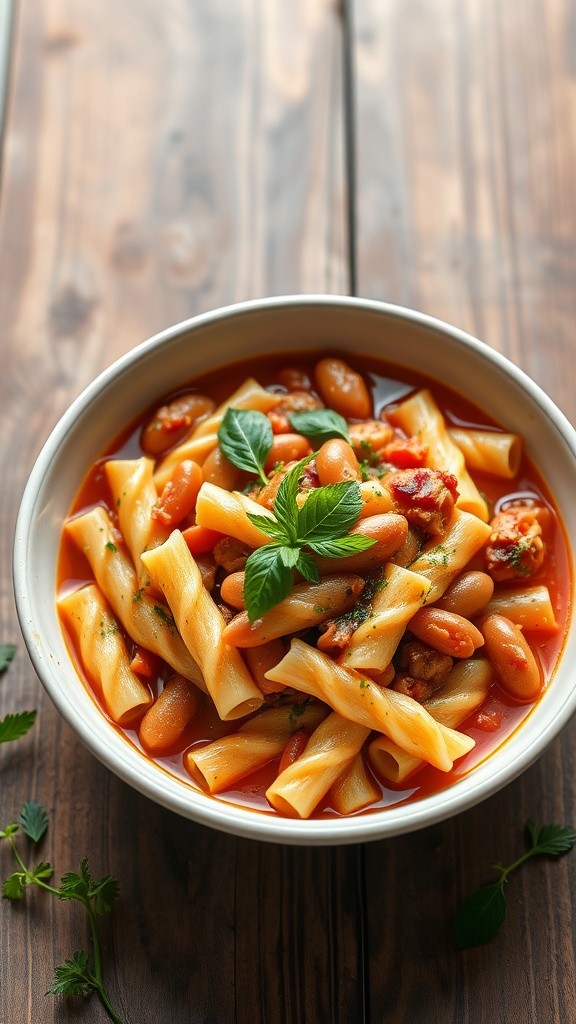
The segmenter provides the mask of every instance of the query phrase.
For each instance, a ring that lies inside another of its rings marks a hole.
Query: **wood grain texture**
[[[329,0],[239,0],[123,1],[21,0],[17,16],[0,201],[0,424],[0,642],[18,637],[9,564],[17,506],[36,452],[62,410],[106,364],[164,326],[211,307],[263,294],[347,290],[340,12]],[[526,818],[576,824],[574,723],[523,777],[477,809],[410,837],[338,849],[288,848],[235,839],[187,822],[148,802],[107,771],[82,747],[45,697],[20,641],[15,663],[0,680],[0,715],[35,706],[40,718],[26,739],[0,747],[0,826],[14,819],[26,798],[41,801],[52,821],[39,855],[54,864],[57,878],[88,854],[94,874],[112,873],[121,881],[121,900],[103,924],[104,970],[111,999],[126,1024],[494,1024],[559,1024],[576,1019],[573,917],[576,859],[534,862],[509,881],[507,924],[495,944],[457,955],[451,935],[456,901],[490,876],[489,864],[518,856]],[[575,291],[576,12],[570,0],[462,0],[356,0],[354,6],[357,139],[359,293],[415,306],[471,330],[524,366],[572,418],[576,413],[572,364]],[[45,996],[55,965],[89,941],[79,908],[33,894],[25,907],[2,905],[0,917],[0,1024],[103,1023],[105,1015],[96,1001],[69,1004]],[[0,845],[2,878],[12,870],[8,850]]]

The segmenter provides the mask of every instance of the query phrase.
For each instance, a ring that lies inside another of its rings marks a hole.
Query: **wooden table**
[[[348,292],[412,306],[470,330],[523,367],[571,418],[576,414],[574,347],[576,314],[576,6],[573,0],[358,0],[342,9],[337,0],[162,0],[43,0],[21,0],[13,15],[0,194],[1,341],[0,642],[17,642],[16,660],[0,681],[0,715],[37,706],[39,719],[26,738],[0,747],[0,828],[16,818],[25,799],[40,801],[51,822],[41,853],[61,875],[87,854],[94,872],[120,878],[122,899],[103,924],[104,972],[110,996],[125,1024],[295,1024],[301,1022],[420,1024],[549,1024],[576,1020],[573,914],[576,856],[531,862],[509,882],[507,922],[496,940],[484,947],[457,954],[451,929],[457,900],[487,878],[494,860],[511,861],[522,851],[525,819],[576,825],[575,725],[569,726],[534,767],[497,796],[444,825],[389,841],[341,848],[289,848],[230,838],[180,819],[136,794],[102,767],[79,743],[45,696],[19,636],[9,571],[15,518],[23,486],[46,435],[70,402],[103,367],[157,330],[203,310],[245,298],[291,292]],[[89,942],[81,911],[35,891],[21,907],[2,902],[0,922],[0,1022],[105,1021],[99,1002],[46,997],[55,965]],[[0,848],[3,878],[13,870],[6,842]]]

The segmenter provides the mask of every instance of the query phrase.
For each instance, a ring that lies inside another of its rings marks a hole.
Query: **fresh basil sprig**
[[[294,430],[308,438],[313,446],[318,447],[325,441],[334,438],[342,438],[351,444],[347,421],[339,414],[330,408],[321,408],[288,413],[288,419]]]
[[[506,913],[506,898],[504,888],[510,874],[531,857],[543,855],[553,857],[557,857],[571,849],[576,842],[576,832],[569,828],[553,824],[537,828],[530,819],[525,825],[530,845],[524,854],[506,868],[499,863],[491,866],[501,874],[495,882],[482,886],[468,896],[458,907],[455,920],[455,941],[458,949],[465,949],[486,943],[497,934],[504,921]]]
[[[217,435],[221,451],[236,467],[257,475],[263,484],[268,484],[268,478],[263,468],[273,443],[273,433],[270,421],[266,415],[255,410],[228,408],[224,416]]]
[[[310,552],[302,549],[308,548],[317,555],[332,557],[342,557],[365,550],[373,545],[374,539],[358,535],[345,536],[358,519],[362,506],[360,490],[357,481],[347,481],[311,490],[303,507],[299,508],[296,500],[300,480],[305,466],[313,456],[309,456],[301,461],[286,474],[279,487],[274,504],[275,522],[264,516],[248,513],[248,518],[252,524],[273,538],[273,542],[262,546],[251,554],[246,562],[244,584],[244,595],[248,617],[251,622],[260,617],[285,598],[292,589],[294,568],[309,582],[317,583],[320,579],[318,569]]]

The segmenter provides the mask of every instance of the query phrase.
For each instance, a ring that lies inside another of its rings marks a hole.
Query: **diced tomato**
[[[131,670],[138,675],[149,679],[153,679],[157,677],[161,666],[161,658],[156,654],[141,646],[136,646],[130,665]]]
[[[191,553],[194,555],[205,554],[212,551],[217,543],[224,538],[224,534],[199,525],[194,525],[183,531],[183,536]]]
[[[476,715],[470,720],[470,725],[485,732],[496,732],[502,723],[502,716],[500,712],[494,711],[478,711]]]
[[[416,438],[396,438],[384,447],[381,453],[383,459],[402,469],[417,468],[424,466],[426,461],[428,450],[427,446],[423,444]]]

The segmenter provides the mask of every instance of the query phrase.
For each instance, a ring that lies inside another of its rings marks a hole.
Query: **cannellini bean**
[[[320,361],[316,367],[316,378],[319,391],[326,405],[334,409],[347,419],[368,419],[372,417],[372,401],[364,379],[342,360],[335,358],[327,358]]]
[[[238,571],[231,573],[223,579],[220,588],[220,596],[224,602],[234,608],[243,609],[246,607],[244,597],[244,571]]]
[[[520,628],[504,616],[496,613],[483,620],[480,627],[485,640],[485,649],[501,684],[510,695],[520,701],[527,702],[535,700],[540,694],[543,684],[543,676],[540,664]]]
[[[333,438],[326,441],[321,447],[316,457],[316,469],[322,486],[333,484],[350,480],[360,481],[362,476],[357,457],[352,447],[343,438]]]
[[[281,639],[275,638],[257,647],[245,648],[244,657],[255,683],[264,694],[279,692],[285,688],[284,684],[271,681],[266,678],[266,673],[278,664],[282,659],[286,651],[285,647]]]
[[[484,638],[481,632],[465,618],[452,612],[436,607],[420,608],[409,622],[408,628],[417,638],[444,654],[458,658],[470,657],[476,649],[484,644]]]
[[[281,433],[275,435],[273,441],[272,446],[265,463],[264,468],[267,473],[271,472],[277,464],[286,464],[292,462],[299,461],[312,452],[308,439],[302,435],[297,433]]]
[[[152,753],[157,754],[170,749],[177,741],[196,713],[198,705],[198,694],[193,684],[181,675],[174,675],[166,683],[158,698],[143,717],[139,731],[139,738],[145,748]]]
[[[478,615],[493,595],[494,589],[494,582],[488,574],[480,571],[470,571],[458,575],[447,589],[442,597],[437,603],[437,607],[453,612],[468,618],[473,618]]]
[[[152,455],[158,456],[163,454],[180,442],[195,422],[211,414],[216,406],[214,401],[207,396],[193,392],[180,395],[167,405],[163,406],[157,410],[152,418],[144,427],[141,437],[141,445],[143,450]]]

